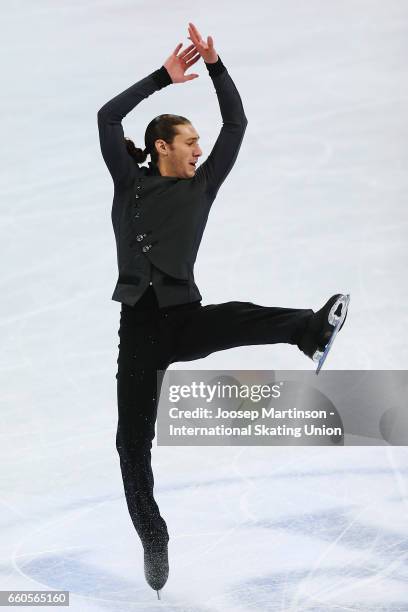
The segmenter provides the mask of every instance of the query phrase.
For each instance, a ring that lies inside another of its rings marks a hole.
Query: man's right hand
[[[200,59],[200,54],[193,43],[178,54],[183,44],[184,43],[179,43],[173,52],[168,58],[164,64],[163,64],[172,79],[173,83],[182,83],[199,77],[199,74],[193,73],[186,75],[184,72]]]

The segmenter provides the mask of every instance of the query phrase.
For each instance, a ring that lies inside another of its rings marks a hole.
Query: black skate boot
[[[310,358],[319,364],[315,373],[318,374],[325,360],[333,342],[338,332],[343,326],[347,316],[349,302],[350,298],[350,294],[334,294],[321,309],[312,315],[304,332],[297,346]]]
[[[144,571],[146,580],[150,587],[157,591],[158,600],[160,597],[160,591],[167,581],[169,573],[168,550],[168,542],[161,541],[149,544],[144,547]]]

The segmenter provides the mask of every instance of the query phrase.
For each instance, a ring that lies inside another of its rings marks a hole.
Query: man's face
[[[190,178],[194,177],[196,170],[196,165],[200,156],[202,155],[202,151],[198,143],[199,135],[191,124],[180,124],[174,127],[177,132],[171,144],[167,144],[162,140],[156,141],[159,146],[159,150],[161,153],[159,160],[161,174],[183,178]]]

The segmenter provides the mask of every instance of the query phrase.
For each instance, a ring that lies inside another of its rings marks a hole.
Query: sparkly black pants
[[[296,344],[314,310],[262,306],[247,302],[232,301],[219,304],[202,305],[200,301],[160,309],[153,288],[149,288],[133,308],[122,303],[119,332],[119,348],[117,380],[118,422],[116,442],[127,504],[131,519],[144,547],[159,540],[168,541],[169,537],[166,522],[162,517],[153,495],[154,480],[151,465],[151,450],[154,437],[158,401],[164,373],[170,364],[202,358],[217,351],[248,345],[283,343]],[[158,381],[157,370],[162,370]]]

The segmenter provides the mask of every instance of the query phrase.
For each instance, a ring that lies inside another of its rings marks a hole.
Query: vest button
[[[136,236],[136,240],[139,242],[143,240],[143,238],[147,235],[145,234],[140,234]]]
[[[143,246],[142,250],[143,252],[147,252],[151,247],[152,249],[152,244],[147,245]]]
[[[139,218],[140,216],[140,212],[137,211],[134,215],[134,218]]]
[[[135,196],[136,199],[139,199],[140,197],[137,193]]]

